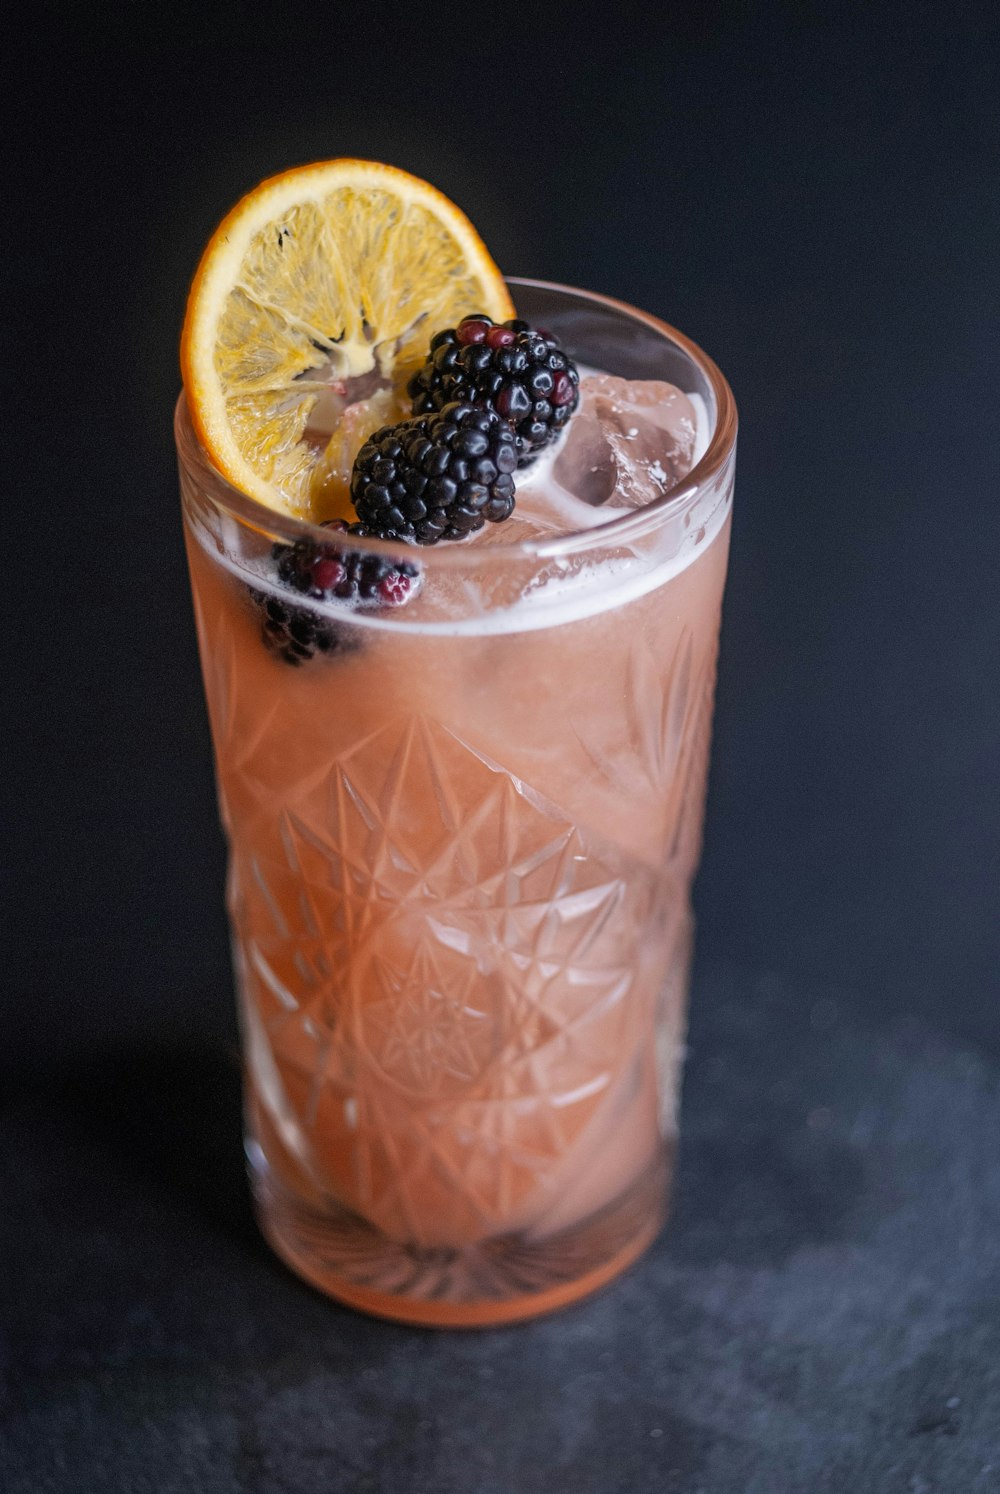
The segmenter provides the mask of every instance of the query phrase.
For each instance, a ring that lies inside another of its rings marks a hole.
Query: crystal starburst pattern
[[[313,1185],[394,1237],[426,1244],[479,1238],[530,1224],[544,1212],[556,1184],[559,1161],[595,1121],[610,1092],[638,1083],[627,1071],[640,1063],[675,929],[669,876],[636,862],[568,817],[536,791],[432,719],[412,717],[384,728],[288,791],[267,838],[256,824],[252,853],[234,839],[231,890],[256,1084],[284,1146]]]

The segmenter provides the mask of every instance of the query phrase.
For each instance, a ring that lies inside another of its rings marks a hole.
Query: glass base
[[[670,1168],[666,1153],[618,1199],[583,1223],[542,1240],[510,1235],[455,1249],[410,1246],[390,1240],[347,1209],[319,1213],[288,1193],[255,1147],[250,1174],[258,1223],[271,1248],[300,1276],[338,1301],[378,1317],[421,1326],[469,1328],[486,1327],[527,1319],[558,1310],[603,1287],[633,1263],[655,1239],[664,1221]]]

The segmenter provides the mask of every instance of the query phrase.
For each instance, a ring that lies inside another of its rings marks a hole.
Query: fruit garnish
[[[194,429],[215,466],[238,488],[267,505],[301,516],[319,518],[314,484],[329,507],[330,466],[322,468],[325,449],[344,411],[388,390],[398,394],[423,360],[430,337],[479,306],[500,320],[514,311],[503,278],[466,216],[435,188],[399,169],[373,162],[340,159],[294,169],[267,180],[243,198],[221,223],[206,248],[192,284],[181,343],[182,374]],[[350,469],[342,453],[333,454],[344,480]]]
[[[462,319],[458,325],[441,330],[432,338],[426,362],[407,384],[414,416],[439,409],[454,400],[487,404],[512,424],[518,438],[519,466],[525,466],[560,434],[579,402],[579,375],[575,365],[550,334],[533,329],[524,320],[510,319],[498,325],[491,316],[481,312]]]
[[[405,418],[408,411],[396,388],[385,388],[364,399],[347,404],[341,411],[336,411],[332,431],[311,478],[310,489],[311,510],[314,518],[323,521],[331,518],[354,519],[350,496],[350,488],[354,459],[364,442],[378,430]],[[315,427],[312,420],[309,429],[311,433]]]
[[[350,493],[364,532],[385,539],[403,539],[425,545],[444,539],[461,539],[491,522],[502,522],[514,511],[515,493],[512,474],[517,464],[516,438],[509,423],[491,407],[453,402],[434,414],[414,418],[380,430],[363,445],[355,461]]]
[[[307,539],[291,544],[274,544],[271,557],[276,580],[282,588],[314,601],[341,603],[350,611],[399,607],[413,596],[419,580],[418,566],[350,548],[342,542],[317,543]],[[290,665],[301,665],[318,653],[347,652],[358,643],[354,634],[327,617],[275,594],[252,590],[251,595],[262,614],[261,633],[267,648]],[[352,538],[360,527],[333,521],[323,526],[332,533]]]

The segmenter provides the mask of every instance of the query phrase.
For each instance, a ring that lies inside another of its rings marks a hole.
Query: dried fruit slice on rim
[[[341,400],[361,399],[382,388],[400,388],[424,361],[430,337],[476,310],[502,321],[514,313],[504,280],[466,216],[435,188],[401,170],[374,162],[340,159],[294,169],[266,181],[242,199],[219,226],[205,250],[191,287],[181,344],[182,374],[194,428],[215,465],[238,488],[268,505],[302,516],[313,517],[311,487],[325,439],[310,423],[334,391]]]

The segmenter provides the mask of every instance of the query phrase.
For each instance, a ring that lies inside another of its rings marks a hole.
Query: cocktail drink
[[[176,422],[188,551],[230,864],[228,893],[245,1049],[248,1155],[258,1215],[267,1238],[298,1271],[338,1299],[414,1323],[476,1325],[527,1317],[570,1301],[615,1275],[653,1239],[663,1219],[672,1159],[691,936],[690,886],[698,858],[733,475],[735,416],[729,389],[711,361],[662,322],[603,298],[531,282],[509,283],[519,316],[572,358],[573,400],[556,438],[515,472],[515,511],[436,545],[377,534],[378,524],[321,526],[242,492],[216,468],[181,397]],[[359,512],[380,483],[405,507],[406,460],[433,464],[432,443],[452,440],[452,462],[486,462],[472,475],[504,509],[509,423],[476,410],[474,438],[430,424],[420,449],[381,430],[356,453],[352,491]],[[332,427],[312,442],[328,453],[373,394],[371,381],[341,385]],[[328,470],[311,490],[333,492]]]

